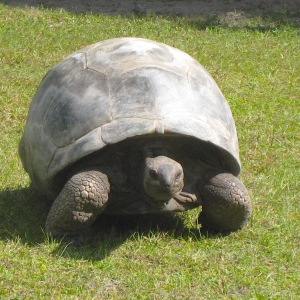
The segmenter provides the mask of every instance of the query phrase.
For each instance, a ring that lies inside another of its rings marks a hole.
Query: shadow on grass
[[[108,215],[101,215],[92,226],[90,233],[90,237],[92,237],[92,242],[84,244],[80,247],[75,247],[67,241],[63,239],[54,240],[55,248],[52,252],[53,255],[70,257],[75,259],[102,260],[126,241],[130,238],[136,239],[168,237],[172,239],[197,240],[204,238],[213,238],[217,235],[208,235],[201,233],[197,227],[195,221],[195,228],[187,228],[184,223],[184,214],[171,214],[122,215],[118,216]],[[9,189],[0,192],[0,217],[1,221],[0,232],[0,240],[14,240],[18,239],[22,244],[34,247],[38,244],[42,244],[46,242],[48,238],[44,233],[44,226],[47,215],[51,205],[40,199],[33,189],[29,188],[25,189],[17,189],[13,190]],[[50,237],[48,242],[52,243]]]
[[[143,0],[138,1],[134,0],[119,1],[115,0],[108,1],[102,0],[76,0],[72,1],[40,0],[0,0],[0,3],[13,7],[34,7],[42,9],[62,9],[72,13],[81,15],[88,14],[120,15],[125,17],[132,16],[143,18],[156,15],[169,18],[180,16],[187,16],[188,24],[200,30],[204,30],[209,27],[229,27],[238,29],[243,28],[250,30],[269,31],[287,24],[296,28],[300,28],[300,3],[298,0],[280,1],[273,2],[270,0],[253,1],[227,0],[211,1],[201,0],[195,0],[185,1],[183,5],[175,1]],[[248,19],[258,18],[262,21],[251,25],[244,24],[243,19]]]
[[[277,13],[263,14],[256,17],[255,19],[247,14],[243,12],[236,12],[228,13],[226,16],[212,15],[201,18],[193,18],[187,19],[188,25],[200,31],[207,30],[208,28],[212,29],[221,28],[229,28],[232,30],[240,30],[242,29],[250,31],[259,32],[275,32],[279,29],[284,26],[290,26],[296,29],[300,29],[300,6],[299,11],[296,16],[291,17],[286,14],[282,13]]]
[[[1,218],[0,237],[1,240],[10,240],[18,238],[24,244],[33,245],[44,241],[43,229],[49,205],[39,199],[34,190],[29,188],[25,189],[17,189],[13,190],[9,189],[0,192],[0,220]]]
[[[53,252],[54,255],[74,258],[75,259],[83,259],[93,261],[99,261],[110,255],[113,250],[117,248],[129,239],[136,240],[150,239],[152,240],[166,238],[174,239],[197,240],[204,238],[200,231],[196,227],[191,229],[186,227],[183,220],[179,215],[170,213],[171,214],[156,214],[134,215],[101,215],[92,226],[90,236],[87,243],[77,247],[71,244],[66,240],[60,242],[58,246]]]

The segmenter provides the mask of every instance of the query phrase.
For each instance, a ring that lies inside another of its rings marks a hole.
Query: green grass
[[[299,204],[300,194],[300,135],[300,33],[299,24],[290,22],[285,16],[273,18],[244,18],[233,26],[215,18],[202,19],[164,18],[156,16],[112,17],[97,15],[79,15],[57,10],[11,8],[0,4],[0,119],[1,125],[0,154],[0,299],[248,299],[300,299],[300,208]],[[38,200],[29,187],[29,180],[20,163],[17,150],[31,99],[40,81],[50,67],[74,51],[101,40],[121,36],[132,36],[150,38],[179,48],[196,58],[209,70],[229,102],[235,119],[240,142],[240,154],[243,167],[241,178],[250,192],[254,206],[253,219],[247,228],[225,237],[201,235],[195,223],[198,211],[166,216],[149,215],[136,217],[104,218],[95,225],[95,242],[80,249],[49,239],[42,231],[49,206]]]

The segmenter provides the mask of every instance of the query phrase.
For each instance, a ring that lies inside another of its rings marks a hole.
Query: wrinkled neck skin
[[[179,194],[182,190],[184,186],[184,179],[183,168],[179,163],[165,155],[168,151],[165,149],[156,147],[151,149],[148,148],[145,152],[144,161],[144,166],[143,185],[146,192],[151,199],[151,203],[149,204],[163,205],[175,196]]]

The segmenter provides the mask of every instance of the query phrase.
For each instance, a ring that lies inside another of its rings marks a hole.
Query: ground
[[[109,0],[56,0],[0,0],[2,3],[14,6],[41,6],[49,8],[62,8],[68,11],[80,13],[84,12],[93,13],[102,13],[112,15],[126,15],[135,13],[169,15],[200,16],[215,15],[232,16],[234,17],[240,15],[241,12],[252,16],[284,13],[290,17],[294,17],[299,16],[300,10],[300,0],[287,0],[283,1],[279,0],[177,0],[173,1],[143,0]],[[300,22],[297,18],[295,22]]]

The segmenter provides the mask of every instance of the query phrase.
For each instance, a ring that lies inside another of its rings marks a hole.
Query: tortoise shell
[[[53,67],[43,79],[31,103],[24,133],[19,146],[19,152],[24,167],[33,182],[46,193],[51,193],[57,174],[92,153],[101,149],[110,144],[115,144],[129,138],[147,136],[177,136],[192,137],[208,143],[215,148],[216,153],[223,162],[224,169],[236,176],[240,170],[237,136],[233,118],[228,104],[215,82],[201,64],[184,52],[164,44],[145,39],[135,38],[115,38],[91,45],[71,55]]]

